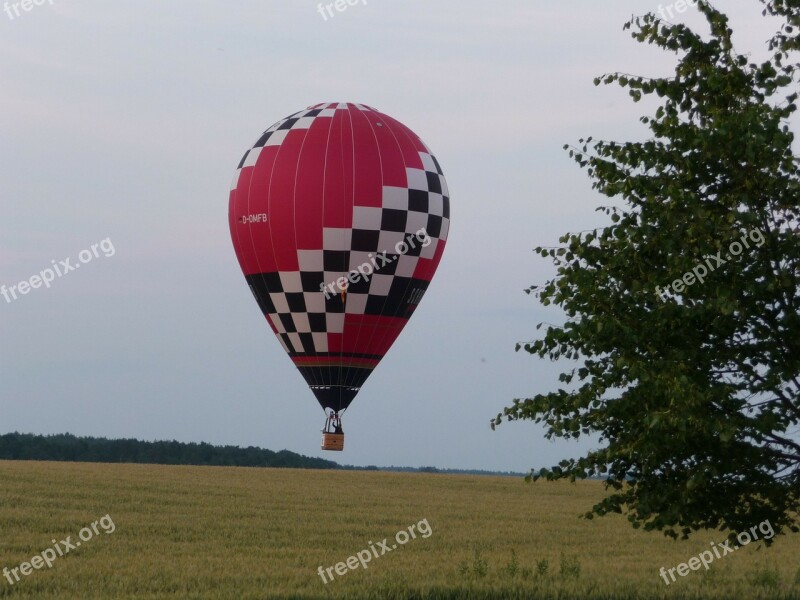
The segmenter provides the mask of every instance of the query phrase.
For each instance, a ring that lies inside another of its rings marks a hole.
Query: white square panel
[[[286,298],[284,293],[270,293],[269,296],[273,303],[275,307],[277,313],[288,313],[290,312]]]
[[[299,268],[301,272],[318,272],[324,270],[323,255],[322,250],[297,250]]]
[[[336,251],[341,251],[350,250],[351,246],[352,233],[352,229],[348,228],[323,228],[323,247],[325,250]]]
[[[437,247],[439,242],[435,241],[423,248],[420,257],[427,259],[433,259],[435,255]]]
[[[299,271],[295,271],[291,272],[280,272],[280,278],[283,289],[283,292],[290,293],[303,292],[302,283]]]
[[[422,161],[425,170],[436,173],[438,171],[434,162],[430,154],[423,152],[419,152],[419,155]]]
[[[315,118],[315,117],[304,117],[299,118],[297,122],[292,126],[292,129],[309,129]]]
[[[311,333],[311,328],[308,316],[306,313],[293,313],[292,316],[293,322],[298,333]]]
[[[295,352],[303,352],[303,347],[298,333],[292,333],[287,334],[289,340],[294,348]]]
[[[418,261],[418,257],[416,256],[403,255],[399,257],[395,274],[396,276],[407,277],[412,277],[416,268]]]
[[[326,317],[327,333],[342,333],[344,328],[344,313],[327,313]]]
[[[307,311],[310,313],[325,313],[325,294],[321,291],[318,292],[304,292],[304,299]],[[327,292],[330,296],[330,291]]]
[[[406,169],[409,189],[412,189],[428,191],[428,183],[426,173],[424,170],[414,169],[408,168],[410,169]]]
[[[409,211],[407,218],[406,229],[406,233],[415,233],[426,228],[428,220],[428,214],[414,211]]]
[[[351,272],[359,269],[359,267],[364,267],[364,272],[369,273],[370,267],[374,272],[374,266],[372,263],[372,257],[374,257],[374,253],[370,253],[363,251],[351,251],[349,264]]]
[[[365,207],[355,206],[353,210],[353,229],[362,229],[374,231],[376,230],[380,230],[382,221],[382,208],[376,207]]]
[[[443,216],[443,195],[431,192],[429,195],[429,206],[428,213],[437,216]]]
[[[370,295],[381,295],[383,296],[388,295],[394,278],[394,275],[386,275],[376,274],[373,278],[370,287]]]
[[[242,168],[255,166],[257,160],[263,148],[259,147],[254,147],[249,151],[246,159],[242,166]]]
[[[287,134],[289,130],[276,130],[265,143],[265,147],[273,146],[277,146],[283,143]]]
[[[316,332],[312,333],[312,337],[316,353],[317,352],[328,352],[329,350],[327,333],[323,332]]]
[[[409,206],[409,193],[406,188],[387,186],[383,186],[382,201],[383,208],[387,208],[403,210],[408,210]]]
[[[450,218],[446,218],[442,220],[442,225],[439,237],[440,239],[445,240],[447,239],[449,232]]]
[[[348,294],[346,301],[346,313],[353,314],[363,314],[365,309],[368,296],[367,294]]]
[[[330,294],[332,289],[334,294],[340,294],[343,288],[338,284],[338,280],[343,277],[345,280],[344,287],[346,287],[348,273],[336,272],[330,272],[326,271],[324,280],[326,291]]]
[[[396,246],[401,243],[404,242],[406,233],[402,232],[386,231],[380,231],[378,248],[379,252],[387,252],[387,254],[397,254]],[[381,261],[378,259],[378,265],[381,266]]]
[[[286,333],[285,328],[281,320],[277,314],[269,314],[268,317],[278,333]]]

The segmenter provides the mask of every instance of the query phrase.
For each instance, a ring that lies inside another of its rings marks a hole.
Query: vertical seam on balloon
[[[406,127],[406,126],[395,119],[387,115],[387,117],[407,139],[415,148],[415,152],[419,152],[416,149],[416,145],[412,136],[417,138],[417,139],[423,146],[427,148],[427,145],[414,133]],[[400,298],[405,298],[413,283],[414,278],[413,271],[409,278],[409,282]],[[397,340],[410,319],[410,315],[408,318],[403,318],[404,322],[400,329],[395,340]],[[388,329],[380,339],[381,343],[384,341],[389,334]],[[422,299],[427,291],[427,287],[417,303],[418,307]],[[421,253],[415,264],[415,270],[421,259]],[[390,129],[394,137],[394,131],[392,127]],[[426,235],[428,235],[427,230],[427,223],[426,226]],[[415,308],[411,316],[416,312]],[[410,168],[407,164],[406,169]],[[430,285],[430,279],[427,283]],[[430,156],[434,156],[432,152]],[[431,215],[429,211],[427,215]],[[423,169],[424,171],[424,164]]]
[[[392,127],[387,127],[397,145],[398,150],[402,159],[404,170],[409,168],[404,157],[402,148]],[[387,295],[383,303],[380,311],[379,318],[389,318],[389,316],[384,314],[385,309],[388,301],[389,296]],[[378,342],[382,344],[388,334],[388,326],[386,330],[383,334],[378,335]],[[371,345],[375,337],[375,333],[377,328],[373,327],[373,330],[367,342],[368,345]],[[381,114],[382,118],[393,121],[389,115]],[[406,188],[408,189],[409,182],[408,181],[406,171]],[[388,348],[387,351],[381,354],[381,360],[388,352]],[[377,252],[381,253],[384,249],[378,248]],[[408,289],[408,285],[402,296],[403,298]],[[383,207],[383,196],[381,200]],[[382,186],[382,194],[383,192],[383,184]],[[394,319],[398,317],[390,317]]]
[[[253,255],[255,258],[257,272],[259,277],[261,277],[264,289],[269,295],[269,290],[267,284],[257,251],[253,234],[253,226],[251,223],[248,227],[248,233],[250,240]],[[250,202],[254,176],[258,162],[261,157],[261,152],[263,152],[263,146],[253,165],[247,191],[247,205],[246,214],[250,214]],[[272,316],[268,314],[265,318],[270,321],[270,330],[272,327],[273,323],[271,322]],[[267,205],[267,214],[269,214],[269,209]],[[256,145],[251,146],[251,151],[255,146]],[[255,300],[258,300],[257,295]]]
[[[300,277],[301,292],[304,297],[304,291],[302,288],[302,280],[300,264],[299,248],[299,244],[297,232],[297,184],[303,150],[312,126],[316,118],[314,117],[306,132],[306,134],[302,142],[298,153],[293,184],[292,205],[293,227],[295,243],[295,253],[298,265],[298,277]],[[313,366],[309,371],[312,375],[313,385],[318,385],[319,381],[317,377],[318,373]],[[308,318],[309,311],[306,305],[305,313]],[[302,354],[308,355],[304,348]],[[313,332],[312,335],[312,347],[313,345]],[[316,348],[314,347],[314,352],[316,355]],[[297,328],[296,322],[294,327]]]
[[[335,115],[334,111],[334,116],[330,118],[330,122],[324,155],[323,170],[322,199],[322,210],[321,215],[322,233],[322,242],[319,250],[322,260],[323,285],[329,283],[325,281],[324,255],[325,249],[324,239],[325,219],[325,199],[327,176],[328,154]],[[319,368],[321,379],[320,381],[321,387],[327,387],[332,390],[334,389],[334,382],[330,377],[326,378],[324,369],[321,363],[316,367]],[[330,342],[330,338],[326,337],[327,352],[326,353],[329,360],[331,355]],[[324,313],[326,317],[326,322],[325,335],[328,337],[330,333],[327,327],[327,307],[325,307]],[[314,106],[314,108],[321,107],[324,109],[329,107],[329,103],[321,103]],[[321,408],[325,411],[324,407]]]
[[[384,176],[383,161],[380,148],[374,128],[368,117],[364,113],[364,111],[358,111],[358,113],[365,118],[373,134],[373,138],[376,146],[381,170],[381,188],[380,192],[381,196],[381,204],[383,204],[383,196]],[[364,320],[366,316],[366,312],[360,316],[362,317],[353,346],[357,349],[360,338]],[[356,380],[354,375],[351,375],[351,378],[347,386],[354,385]],[[374,110],[380,119],[381,114]],[[374,334],[374,327],[373,332],[370,336],[369,342]],[[369,296],[369,288],[367,291],[367,296]],[[352,356],[351,358],[351,365],[352,363]],[[372,355],[371,351],[369,354]]]
[[[325,206],[327,182],[328,155],[331,137],[336,116],[336,112],[334,109],[334,113],[331,119],[330,125],[326,142],[326,146],[324,155],[323,176],[322,205],[322,227],[323,225],[321,251],[323,263],[322,267],[323,273],[323,281],[326,286],[329,283],[325,280],[325,263],[324,265],[325,249],[324,231],[325,227]],[[332,391],[334,384],[333,377],[331,377],[327,385]],[[327,325],[327,304],[325,313],[326,317],[326,335],[330,335]],[[328,353],[329,359],[332,354],[330,350],[330,336],[328,339]],[[340,355],[341,353],[341,344],[340,346]],[[325,411],[324,405],[322,410]],[[332,370],[328,372],[332,374]]]
[[[270,215],[271,197],[271,191],[274,179],[275,170],[285,138],[276,146],[276,152],[269,178],[269,183],[267,191],[267,214]],[[272,227],[272,219],[268,217],[267,221],[270,235],[270,242],[272,250],[272,254],[275,260],[275,266],[277,275],[279,279],[281,270],[277,263],[278,263],[277,256],[275,250],[275,242]],[[289,343],[293,346],[288,331],[286,335],[289,340]],[[290,360],[293,358],[290,352],[289,356]],[[294,352],[296,355],[297,351],[295,348]],[[281,289],[283,285],[281,281]],[[284,290],[282,293],[286,293]]]
[[[350,225],[350,251],[348,252],[347,273],[350,274],[350,263],[352,255],[352,237],[354,225],[354,217],[356,186],[356,166],[355,143],[355,136],[353,124],[353,112],[351,108],[351,104],[347,102],[347,114],[350,125],[352,160],[351,188]],[[344,370],[344,380],[343,382],[340,374],[340,380],[343,389],[351,387],[348,381],[353,364],[355,351],[350,351],[347,366]],[[353,345],[353,349],[357,349],[357,343],[363,321],[363,318],[358,327],[358,332]],[[347,319],[347,310],[346,301],[348,297],[345,293],[345,324]]]
[[[248,233],[250,238],[252,251],[255,258],[258,275],[261,277],[264,288],[269,296],[269,291],[266,280],[256,248],[253,233],[252,224],[248,229]],[[258,161],[261,159],[261,155],[267,145],[261,147],[259,154],[253,166],[247,193],[247,212],[249,215],[250,209],[250,203],[253,181]],[[270,234],[270,238],[274,257],[274,243],[272,237],[271,220],[267,218],[267,224]],[[269,216],[269,191],[268,189],[266,211]],[[282,119],[272,124],[267,130],[286,120]],[[265,315],[268,320],[272,321],[272,315]],[[252,145],[251,151],[256,146]],[[270,176],[270,187],[271,181],[272,173]],[[277,331],[277,325],[273,324]],[[273,163],[273,173],[275,164]],[[276,272],[277,270],[277,260],[276,262]],[[280,336],[279,332],[276,336]]]
[[[349,211],[350,215],[350,243],[344,272],[342,276],[349,275],[352,252],[352,236],[356,186],[355,175],[355,145],[351,103],[345,103],[347,120],[350,126],[351,157],[352,169],[350,175],[351,194]],[[347,386],[346,381],[352,365],[354,352],[349,352],[350,356],[347,361],[348,366],[344,367],[344,343],[347,318],[347,304],[348,296],[346,291],[343,296],[344,300],[344,308],[342,343],[340,358],[339,391],[339,411],[342,411],[342,397]],[[340,150],[343,160],[344,158],[344,134],[340,138]],[[348,209],[346,197],[343,203],[343,216],[346,216]],[[343,240],[342,247],[346,239],[346,231],[344,227],[342,231]],[[348,180],[345,175],[343,181],[345,188]],[[341,166],[345,169],[344,159]],[[349,281],[347,287],[349,288]]]

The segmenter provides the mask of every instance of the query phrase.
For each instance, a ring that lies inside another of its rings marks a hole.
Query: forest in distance
[[[16,432],[0,435],[0,460],[62,461],[67,462],[125,463],[175,465],[280,468],[362,470],[456,474],[515,476],[522,477],[525,473],[461,469],[444,469],[431,466],[417,467],[387,467],[342,465],[334,461],[302,455],[288,450],[274,451],[258,447],[218,446],[207,443],[186,443],[175,441],[145,441],[134,439],[111,439],[96,437],[81,437],[70,434],[39,435]]]

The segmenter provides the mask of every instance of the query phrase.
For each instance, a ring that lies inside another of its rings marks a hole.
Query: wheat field
[[[7,568],[10,576],[0,578],[0,598],[115,600],[120,599],[411,599],[578,598],[601,599],[670,598],[800,598],[800,536],[782,537],[769,550],[753,543],[666,586],[658,570],[676,566],[725,538],[718,532],[703,533],[693,540],[677,542],[631,528],[622,516],[590,520],[578,517],[605,493],[601,482],[526,484],[518,478],[367,472],[0,461],[0,569]],[[26,575],[9,571],[54,546],[65,554]],[[65,553],[60,542],[88,539]],[[356,558],[346,561],[361,552],[366,568]],[[106,515],[105,527],[96,525]]]

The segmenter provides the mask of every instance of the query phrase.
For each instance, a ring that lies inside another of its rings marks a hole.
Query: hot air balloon
[[[229,200],[229,223],[234,248],[246,280],[270,327],[326,412],[322,449],[342,451],[345,440],[340,418],[399,335],[421,301],[441,260],[448,234],[450,217],[448,188],[439,162],[418,136],[400,122],[368,106],[354,103],[326,103],[312,106],[273,124],[242,157],[234,177]]]

